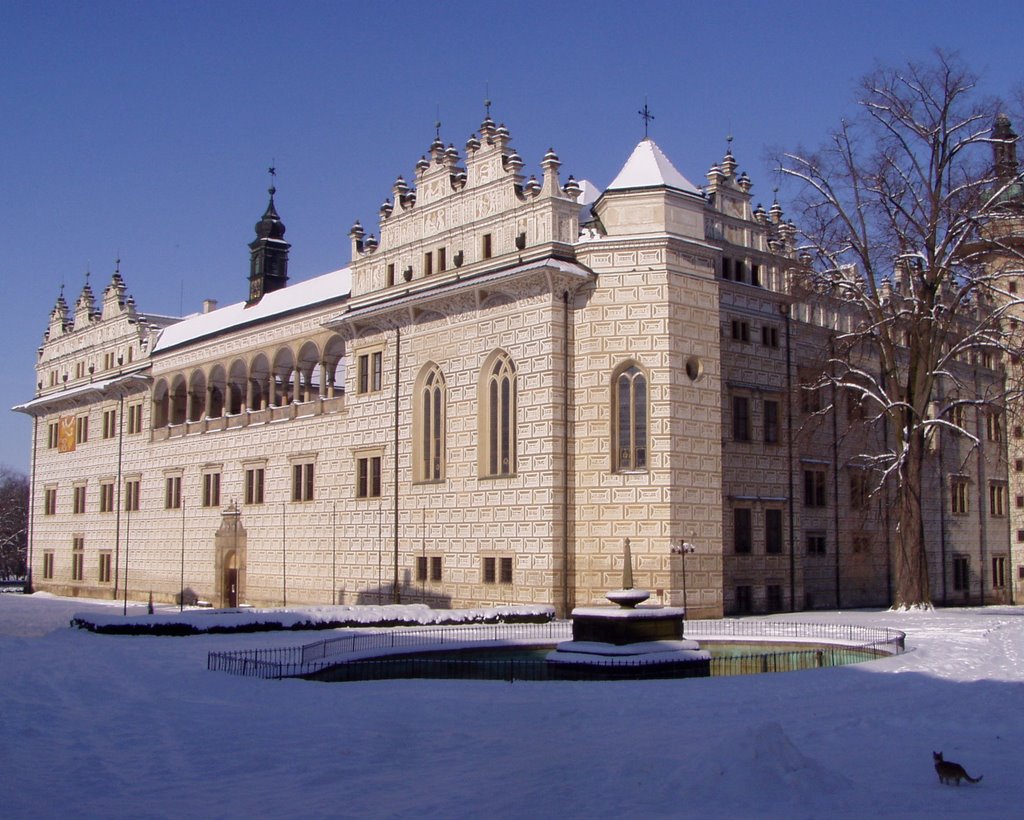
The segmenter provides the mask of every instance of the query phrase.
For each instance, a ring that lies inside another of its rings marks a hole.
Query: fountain
[[[606,597],[614,606],[577,607],[572,612],[573,639],[559,644],[546,658],[547,663],[568,666],[576,677],[589,668],[593,677],[661,677],[710,676],[710,654],[700,649],[699,644],[682,636],[685,609],[678,607],[648,606],[642,605],[651,596],[648,590],[634,589],[630,543],[628,538],[624,540],[623,588],[607,592]]]

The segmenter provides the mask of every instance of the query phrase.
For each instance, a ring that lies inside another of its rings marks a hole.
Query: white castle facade
[[[877,443],[847,397],[810,389],[842,311],[801,301],[792,292],[795,231],[778,206],[753,208],[749,181],[729,151],[700,189],[684,178],[652,140],[643,139],[605,191],[561,176],[554,151],[542,157],[540,178],[527,177],[507,131],[488,117],[461,153],[435,139],[409,185],[400,176],[380,211],[379,240],[354,225],[349,267],[288,286],[288,243],[272,196],[252,242],[248,300],[180,319],[147,314],[136,307],[117,271],[97,301],[88,283],[72,308],[59,298],[38,355],[36,396],[15,409],[34,417],[30,554],[33,586],[60,594],[207,601],[219,606],[427,601],[440,606],[550,603],[562,614],[619,586],[624,539],[629,539],[637,585],[650,589],[655,602],[686,606],[693,616],[889,604],[893,575],[888,494],[871,494],[861,455]],[[1024,565],[1024,545],[1009,537],[1024,496],[1011,503],[1007,419],[981,420],[989,432],[976,452],[951,437],[933,448],[927,499],[933,594],[942,603],[1014,602],[1024,590],[1011,568]]]

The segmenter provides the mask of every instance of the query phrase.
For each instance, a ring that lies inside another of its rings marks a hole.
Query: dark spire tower
[[[288,277],[287,273],[290,244],[284,240],[285,226],[277,213],[274,201],[275,188],[272,184],[269,189],[270,199],[267,207],[260,221],[255,225],[256,239],[250,243],[251,256],[249,280],[249,295],[248,304],[256,304],[265,294],[285,287]],[[272,166],[269,170],[272,177],[276,175],[276,171]]]
[[[996,118],[992,133],[995,173],[998,180],[1002,182],[1012,181],[1017,175],[1018,163],[1016,153],[1016,144],[1018,136],[1013,130],[1009,118],[1004,114],[1000,113]]]

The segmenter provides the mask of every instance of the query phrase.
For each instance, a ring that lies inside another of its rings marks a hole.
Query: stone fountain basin
[[[676,607],[642,606],[633,608],[596,606],[592,607],[578,607],[572,611],[573,640],[618,645],[636,644],[654,641],[680,641],[683,637],[683,618],[686,610]]]
[[[605,664],[620,661],[631,665],[646,664],[676,663],[690,661],[709,661],[711,656],[708,652],[700,649],[697,641],[687,640],[672,640],[650,641],[619,645],[593,641],[574,641],[560,643],[556,649],[547,655],[546,660],[552,663],[578,664],[591,662]]]

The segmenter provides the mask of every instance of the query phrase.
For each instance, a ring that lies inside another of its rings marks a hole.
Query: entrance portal
[[[234,608],[245,602],[247,533],[240,521],[240,512],[233,502],[229,507],[223,510],[221,524],[215,536],[215,576],[217,584],[216,599],[218,606]]]

